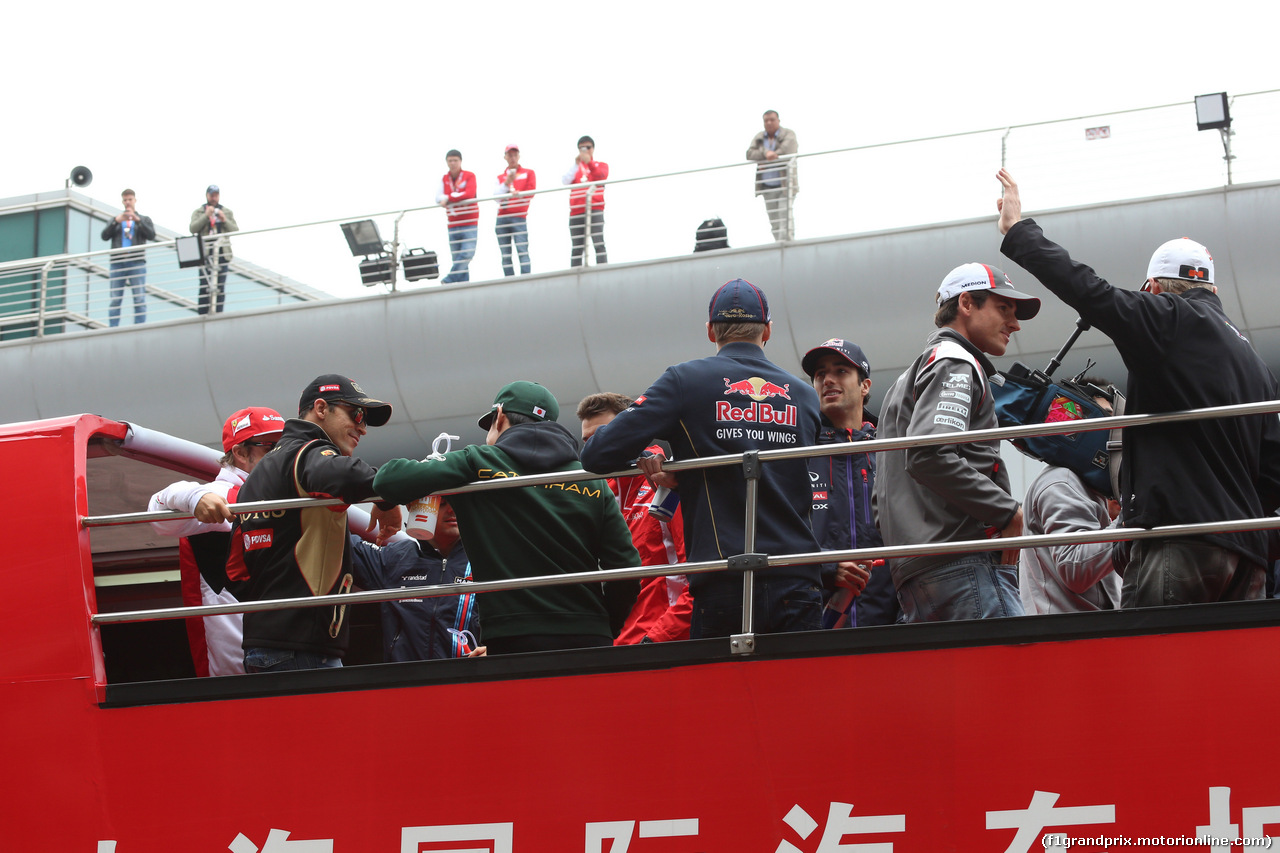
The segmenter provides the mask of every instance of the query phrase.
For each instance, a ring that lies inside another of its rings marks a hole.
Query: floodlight
[[[369,219],[354,222],[342,223],[341,227],[353,256],[366,256],[384,253],[384,244],[375,222]]]
[[[1201,131],[1215,129],[1229,128],[1231,124],[1229,112],[1227,93],[1222,92],[1197,96],[1195,98],[1197,129]]]
[[[176,238],[174,244],[178,259],[178,267],[185,268],[203,266],[205,262],[204,241],[200,235],[191,235]]]

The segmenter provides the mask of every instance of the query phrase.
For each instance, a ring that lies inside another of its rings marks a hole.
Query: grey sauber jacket
[[[1003,529],[1012,519],[1020,504],[1010,496],[1008,476],[1001,464],[997,441],[945,444],[880,452],[872,501],[886,546],[978,539],[986,538],[988,528]],[[880,438],[952,434],[972,429],[994,428],[998,425],[986,379],[996,372],[986,356],[955,330],[944,328],[933,332],[922,355],[897,379],[886,394],[878,429]],[[891,569],[895,587],[931,569],[955,561],[960,555],[937,555],[891,560]]]

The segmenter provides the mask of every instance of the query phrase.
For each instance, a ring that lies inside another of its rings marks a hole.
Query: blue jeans
[[[120,324],[121,306],[126,286],[131,288],[133,297],[135,324],[143,324],[146,318],[145,261],[142,257],[137,259],[113,261],[110,266],[110,299],[108,317],[110,327],[116,327]]]
[[[822,599],[820,586],[816,583],[796,578],[763,578],[757,575],[753,586],[754,633],[782,633],[800,631],[821,630]],[[712,589],[704,589],[694,593],[690,635],[692,639],[728,636],[742,632],[742,588],[740,582],[716,584]]]
[[[337,668],[342,666],[341,658],[324,656],[313,652],[268,648],[252,648],[245,650],[245,669],[246,673],[291,671],[318,668]]]
[[[529,274],[531,270],[528,248],[527,222],[524,216],[497,216],[495,230],[502,257],[503,275],[510,276],[515,275],[512,256],[512,244],[513,242],[521,264],[521,274]]]
[[[920,574],[898,587],[898,597],[907,622],[953,621],[1018,616],[1024,615],[1015,565],[996,565],[990,553],[966,554],[953,562]]]
[[[469,282],[469,264],[475,253],[478,234],[478,225],[449,227],[449,243],[453,265],[449,274],[440,283]]]

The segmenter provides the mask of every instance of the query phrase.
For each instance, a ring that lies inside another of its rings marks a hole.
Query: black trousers
[[[571,267],[583,266],[586,245],[587,217],[583,214],[570,217],[570,229],[572,242]],[[596,264],[607,264],[607,252],[603,236],[604,215],[602,210],[591,211],[591,222],[590,229],[594,246]]]

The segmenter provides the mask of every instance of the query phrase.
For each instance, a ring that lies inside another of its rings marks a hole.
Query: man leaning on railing
[[[986,264],[968,263],[951,270],[937,289],[936,331],[928,338],[926,350],[902,373],[886,394],[879,425],[880,438],[950,434],[998,427],[988,380],[996,372],[987,355],[1003,356],[1012,335],[1039,311],[1040,300],[1017,291],[1003,271]],[[1021,506],[1011,495],[1008,474],[1002,467],[998,440],[930,445],[881,452],[873,501],[886,546],[1019,536],[1023,526]],[[1016,551],[985,552],[960,555],[927,555],[891,560],[892,575],[907,622],[964,620],[1024,615],[1017,583]]]
[[[782,370],[765,356],[763,346],[771,337],[772,321],[765,293],[744,279],[735,279],[717,289],[710,302],[706,336],[716,347],[715,355],[669,367],[633,405],[598,430],[583,450],[583,464],[593,471],[614,471],[631,464],[656,438],[668,441],[677,460],[807,446],[815,443],[819,426],[818,397],[805,381]],[[760,465],[755,542],[747,542],[744,472],[737,468],[711,468],[680,472],[679,483],[689,557],[693,561],[721,560],[751,551],[771,555],[813,553],[819,549],[809,522],[811,493],[805,459],[793,459]],[[753,629],[765,634],[821,629],[820,564],[796,566],[775,566],[752,574]],[[690,635],[693,639],[739,634],[743,625],[744,575],[735,571],[691,575],[690,586],[694,601]],[[651,475],[660,468],[660,456],[641,459],[641,470]]]
[[[476,582],[555,575],[637,566],[641,563],[615,498],[603,478],[475,493],[458,493],[449,497],[466,541]],[[542,384],[518,380],[503,387],[478,425],[487,431],[486,445],[469,447],[423,460],[393,459],[381,467],[373,484],[380,496],[402,503],[478,480],[500,479],[527,474],[582,471],[575,437],[560,423],[557,399]],[[632,580],[539,587],[488,593],[482,601],[484,639],[491,655],[612,645],[636,599],[640,584]]]
[[[1031,273],[1052,292],[1112,340],[1128,369],[1127,414],[1157,413],[1277,399],[1280,391],[1270,370],[1225,313],[1215,285],[1213,259],[1203,245],[1184,237],[1162,244],[1152,256],[1140,291],[1117,289],[1047,238],[1035,220],[1022,220],[1019,188],[1006,170],[997,173],[1005,194],[997,203],[1003,253]],[[1124,431],[1121,477],[1122,526],[1141,528],[1262,517],[1280,507],[1280,423],[1275,415],[1254,415],[1148,426]],[[1122,603],[1125,608],[1262,598],[1264,590],[1267,537],[1264,531],[1243,531],[1192,537],[1142,540],[1134,544],[1122,587]]]

